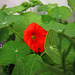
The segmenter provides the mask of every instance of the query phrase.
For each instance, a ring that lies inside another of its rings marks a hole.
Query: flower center
[[[37,36],[31,35],[31,38],[34,40],[36,37]]]

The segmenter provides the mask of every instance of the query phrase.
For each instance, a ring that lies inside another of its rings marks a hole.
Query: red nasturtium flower
[[[37,53],[39,52],[43,52],[44,50],[44,45],[47,32],[44,30],[46,29],[44,29],[39,25],[33,22],[34,23],[32,23],[29,25],[27,27],[24,31],[24,35],[23,38],[25,42],[29,47],[30,49]]]

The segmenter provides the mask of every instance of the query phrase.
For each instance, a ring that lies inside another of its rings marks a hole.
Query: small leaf
[[[71,11],[68,7],[62,6],[60,7],[54,8],[50,14],[53,18],[61,19],[64,20],[68,19],[71,15]],[[65,13],[64,14],[64,12],[65,12]]]
[[[54,35],[54,31],[50,30],[47,32],[47,34],[45,42],[45,48],[46,52],[52,60],[56,63],[61,63],[61,57],[58,50],[56,46],[55,36]]]
[[[5,44],[4,45],[0,51],[0,64],[6,65],[11,64],[15,64],[18,58],[19,59],[21,57],[23,57],[28,54],[30,53],[30,49],[29,48],[26,44],[22,42],[10,41]]]
[[[7,37],[8,39],[9,31],[7,27],[3,28],[0,28],[0,42],[5,41],[6,41]]]
[[[49,14],[50,14],[52,10],[56,7],[57,7],[57,4],[50,4],[50,3],[46,5],[41,5],[38,9],[39,13],[41,11],[47,11],[48,13]]]
[[[14,13],[23,11],[24,9],[24,7],[20,5],[21,6],[9,7],[11,8],[7,8],[3,11],[5,12],[9,15]]]
[[[69,6],[74,10],[75,13],[75,0],[68,0],[68,2]]]

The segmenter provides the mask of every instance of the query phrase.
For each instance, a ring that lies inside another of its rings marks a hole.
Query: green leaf
[[[24,9],[24,7],[20,5],[21,6],[9,7],[11,8],[7,8],[3,11],[5,12],[9,15],[17,12],[22,12]]]
[[[26,44],[22,42],[11,41],[7,42],[7,43],[3,45],[2,49],[0,51],[0,64],[6,65],[11,64],[15,64],[17,60],[18,59],[25,56],[26,55],[30,53],[30,49],[29,48]]]
[[[47,25],[47,22],[45,25],[44,21],[42,24],[39,24],[47,31],[51,29],[57,32],[62,32],[64,29],[64,34],[69,35],[67,36],[74,37],[75,35],[74,31],[75,33],[75,23],[70,23],[66,25],[53,21],[50,21]]]
[[[49,30],[47,33],[46,39],[45,42],[45,48],[46,52],[49,56],[54,62],[59,64],[60,62],[61,64],[61,57],[57,48],[56,45],[55,35],[53,30]]]
[[[5,12],[1,11],[0,12],[0,28],[7,26],[4,21],[4,20],[7,15]]]
[[[65,31],[64,33],[68,35],[69,36],[74,37],[75,35],[75,23],[70,23],[66,26]]]
[[[54,21],[50,21],[48,24],[42,23],[43,24],[39,24],[47,31],[51,29],[57,32],[62,32],[62,31],[65,27],[66,26],[62,24]]]
[[[34,75],[34,72],[39,70],[43,68],[41,64],[36,60],[38,60],[42,62],[42,61],[41,57],[35,54],[30,54],[32,55],[29,55],[22,59],[18,59],[18,62],[17,62],[15,67],[12,73],[12,75]],[[41,75],[41,74],[40,73],[40,75]],[[43,74],[42,73],[42,75],[43,75]],[[46,75],[47,75],[47,74],[46,73]]]
[[[70,46],[70,42],[66,38],[63,37],[63,39],[62,39],[62,53],[65,50],[66,53],[68,48]],[[69,62],[73,62],[74,59],[74,50],[72,46],[71,49],[68,53],[66,58],[66,61],[68,64]],[[69,62],[68,61],[69,61]]]
[[[29,2],[26,1],[21,4],[23,7],[28,7],[29,6]]]
[[[50,65],[51,63],[52,65],[56,63],[51,59],[47,53],[46,53],[42,55],[42,58],[45,63]]]
[[[0,28],[2,28],[12,23],[12,22],[17,23],[21,22],[21,21],[24,17],[20,15],[7,15],[5,12],[1,11],[0,12]]]
[[[7,5],[5,3],[1,8],[0,10],[4,10],[5,9]]]
[[[37,9],[39,12],[43,11],[47,11],[48,8],[47,5],[42,5]]]
[[[0,42],[5,41],[6,41],[7,37],[8,39],[9,31],[7,27],[3,28],[0,28]]]
[[[47,11],[48,9],[48,14],[50,14],[53,9],[59,6],[56,5],[58,4],[48,4],[48,8]]]
[[[51,16],[55,18],[64,20],[68,19],[71,15],[71,11],[68,7],[62,6],[60,7],[54,8],[50,14]]]
[[[74,10],[75,13],[75,0],[68,0],[68,2],[69,6]]]
[[[47,15],[42,15],[42,22],[47,24],[48,23],[52,20],[54,20],[51,16]]]
[[[48,13],[49,14],[50,14],[52,10],[56,7],[57,7],[57,4],[50,4],[50,3],[46,5],[41,5],[38,9],[39,13],[41,11],[47,11]]]
[[[23,31],[24,33],[25,28],[27,28],[27,26],[33,22],[34,22],[40,25],[42,23],[41,19],[42,17],[41,16],[36,14],[37,13],[31,12],[27,12],[23,14],[24,18],[20,23],[13,25],[13,29],[21,35],[23,36]]]

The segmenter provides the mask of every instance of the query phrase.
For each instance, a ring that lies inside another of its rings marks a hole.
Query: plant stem
[[[22,36],[13,29],[11,27],[7,26],[9,29],[15,33],[22,38],[24,38]]]
[[[75,40],[72,38],[64,34],[63,35],[64,37],[72,43],[74,49],[75,51]]]
[[[71,46],[69,46],[65,55],[66,58],[68,54],[69,53],[72,47],[72,44],[69,45]]]
[[[45,50],[40,56],[43,56],[46,52]]]

